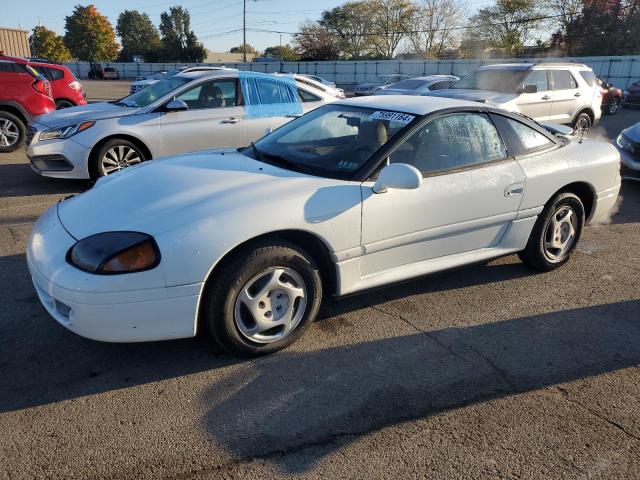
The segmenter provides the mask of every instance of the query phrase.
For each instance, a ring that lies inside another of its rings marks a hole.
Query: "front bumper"
[[[69,330],[81,336],[100,341],[117,342],[134,342],[164,340],[190,337],[195,336],[197,309],[202,283],[172,287],[160,287],[139,289],[139,285],[148,283],[149,275],[163,276],[162,272],[154,271],[109,276],[95,275],[80,271],[66,262],[66,253],[76,241],[64,228],[57,216],[57,206],[52,206],[36,223],[29,238],[27,248],[27,264],[38,296],[43,306],[56,321]]]
[[[615,141],[614,145],[617,149],[620,155],[621,161],[621,174],[623,179],[631,179],[635,180],[640,179],[640,157],[636,156],[630,152],[619,147]]]
[[[39,141],[38,137],[40,133],[49,128],[38,124],[29,124],[27,135],[26,154],[30,161],[33,170],[43,176],[55,178],[84,179],[90,179],[88,164],[91,148],[75,142],[72,138],[56,140]]]

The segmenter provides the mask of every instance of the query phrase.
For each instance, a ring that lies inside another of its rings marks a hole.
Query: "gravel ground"
[[[286,351],[256,360],[236,360],[211,349],[205,339],[139,344],[104,344],[80,338],[56,324],[38,304],[24,260],[25,241],[36,218],[57,199],[87,187],[86,183],[46,180],[32,173],[22,152],[0,155],[0,446],[0,478],[281,478],[288,475],[309,478],[377,478],[640,479],[640,183],[624,183],[621,207],[609,225],[589,226],[572,261],[558,271],[539,275],[523,267],[515,256],[324,304],[321,315],[302,340]],[[610,138],[624,127],[640,120],[640,111],[626,111],[605,120],[595,133]]]

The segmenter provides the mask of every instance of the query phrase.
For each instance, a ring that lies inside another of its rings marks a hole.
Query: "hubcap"
[[[550,262],[557,263],[563,260],[573,245],[575,240],[577,225],[577,215],[571,207],[566,205],[561,207],[553,214],[546,227],[544,239],[544,252]]]
[[[18,142],[19,138],[19,128],[15,123],[8,119],[0,119],[0,146],[5,147],[10,147],[14,145]]]
[[[111,148],[105,153],[102,159],[102,168],[105,175],[107,175],[130,166],[141,162],[142,160],[139,154],[133,148],[123,145],[119,145]]]
[[[295,271],[287,267],[276,267],[261,272],[249,280],[242,288],[235,301],[234,314],[235,324],[242,335],[253,342],[265,344],[279,340],[290,334],[298,325],[302,319],[305,312],[307,299],[306,286],[301,276]]]

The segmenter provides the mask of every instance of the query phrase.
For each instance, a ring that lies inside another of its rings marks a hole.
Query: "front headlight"
[[[633,145],[621,134],[617,136],[616,142],[617,144],[621,149],[633,152]]]
[[[70,125],[45,131],[38,136],[40,141],[55,139],[65,139],[70,137],[93,126],[95,123],[95,121],[89,121],[76,124]]]
[[[154,239],[149,235],[137,232],[109,232],[93,235],[77,242],[69,251],[67,255],[67,262],[84,271],[96,274],[119,274],[139,272],[154,268],[160,263],[160,252]]]

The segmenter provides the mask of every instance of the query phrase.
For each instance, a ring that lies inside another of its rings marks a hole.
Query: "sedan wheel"
[[[272,239],[251,244],[228,257],[215,269],[207,283],[200,312],[200,321],[217,344],[225,350],[235,355],[252,356],[272,353],[294,343],[315,319],[322,297],[322,284],[319,271],[312,257],[298,246],[282,240]]]
[[[145,156],[141,147],[128,140],[115,138],[106,142],[93,157],[89,166],[92,179],[96,180],[97,178],[114,173],[121,170],[148,160]]]
[[[545,233],[544,248],[544,252],[550,262],[555,263],[562,261],[573,245],[576,237],[577,221],[577,216],[573,209],[568,205],[564,205],[554,212],[548,221]]]
[[[25,130],[23,125],[17,117],[7,112],[0,112],[0,152],[9,152],[14,151],[20,147],[24,140],[25,134]]]

